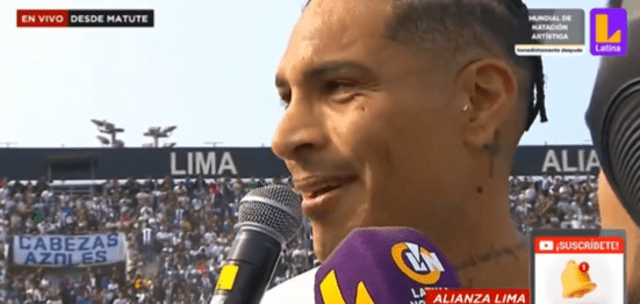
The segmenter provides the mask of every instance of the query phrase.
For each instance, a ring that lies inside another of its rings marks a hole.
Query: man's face
[[[390,41],[383,36],[385,25],[392,13],[391,1],[327,0],[313,0],[306,9],[295,28],[279,68],[276,83],[280,95],[289,105],[275,133],[272,144],[273,153],[284,159],[295,180],[296,187],[304,196],[303,212],[312,219],[316,255],[324,260],[353,228],[369,226],[425,226],[424,221],[433,221],[435,229],[438,218],[428,215],[435,214],[444,219],[453,212],[447,201],[456,190],[456,180],[450,173],[459,162],[457,153],[462,145],[460,117],[463,101],[460,95],[454,95],[454,69],[436,65],[440,58],[432,60],[405,45]]]

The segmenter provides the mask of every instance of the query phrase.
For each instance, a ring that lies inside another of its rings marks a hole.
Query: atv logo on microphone
[[[416,244],[408,242],[401,242],[393,245],[391,249],[391,255],[394,263],[399,270],[405,275],[414,281],[423,285],[432,285],[438,282],[441,276],[441,272],[445,271],[443,266],[435,253],[431,252],[427,249]]]

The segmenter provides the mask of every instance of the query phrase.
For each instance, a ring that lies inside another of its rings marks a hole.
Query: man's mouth
[[[330,185],[312,192],[308,197],[308,198],[312,199],[317,197],[323,194],[331,191],[336,189],[340,187],[342,185]]]
[[[357,176],[353,175],[346,176],[309,176],[302,178],[293,180],[297,190],[306,198],[315,198],[323,194],[331,191],[336,189],[357,179]]]
[[[304,213],[308,215],[317,211],[325,210],[336,203],[340,195],[340,191],[346,186],[354,182],[358,177],[355,175],[347,175],[345,176],[311,176],[295,180],[295,184],[297,189],[302,195],[304,199],[302,205]]]

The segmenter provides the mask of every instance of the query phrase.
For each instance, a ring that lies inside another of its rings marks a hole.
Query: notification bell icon
[[[592,282],[588,273],[586,267],[581,270],[574,260],[570,260],[567,265],[567,267],[562,274],[562,281],[564,289],[563,296],[566,298],[581,298],[587,293],[592,291],[596,288],[596,284]]]

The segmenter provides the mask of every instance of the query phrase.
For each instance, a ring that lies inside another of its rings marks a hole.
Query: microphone
[[[586,123],[589,128],[602,169],[612,188],[629,214],[634,220],[636,225],[640,226],[640,39],[628,39],[628,51],[625,56],[617,57],[602,57],[590,104],[586,116]],[[640,18],[634,18],[629,22],[628,37],[640,37]]]
[[[358,228],[352,231],[320,267],[315,278],[315,304],[403,303],[424,303],[428,289],[456,289],[462,286],[454,266],[433,242],[414,229],[402,227],[377,227],[375,228]]]
[[[302,225],[301,197],[290,188],[282,185],[272,185],[253,190],[241,199],[238,215],[239,222],[235,227],[238,231],[223,267],[222,267],[211,304],[255,304],[259,303],[274,272],[275,267],[285,244],[294,237]]]

